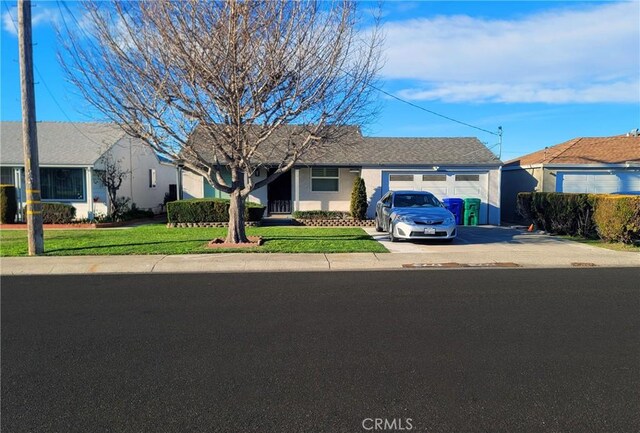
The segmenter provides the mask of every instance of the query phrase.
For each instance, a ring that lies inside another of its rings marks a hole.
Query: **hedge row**
[[[191,199],[187,200],[180,200],[167,203],[167,218],[170,223],[197,223],[220,222],[228,222],[229,218],[229,213],[230,201],[225,199]],[[251,202],[246,202],[245,211],[245,221],[261,221],[265,207],[259,204]]]
[[[15,186],[11,185],[0,185],[0,223],[6,224],[14,223],[17,211],[17,201],[16,190]]]
[[[61,203],[56,203],[44,202],[41,204],[43,224],[68,224],[74,221],[76,214],[76,209],[72,205]],[[26,206],[22,212],[23,221],[26,221]]]
[[[550,233],[561,234],[591,238],[599,237],[605,241],[616,242],[632,243],[640,238],[640,196],[630,196],[576,193],[555,193],[533,192],[533,193],[518,193],[517,204],[519,213],[538,227]]]

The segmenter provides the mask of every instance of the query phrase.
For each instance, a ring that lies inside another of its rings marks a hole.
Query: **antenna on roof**
[[[502,147],[502,142],[503,130],[502,126],[498,126],[498,130],[499,146],[499,152],[498,159],[500,159],[501,161]]]

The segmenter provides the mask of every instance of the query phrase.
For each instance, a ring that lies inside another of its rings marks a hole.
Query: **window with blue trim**
[[[84,170],[80,168],[40,168],[41,194],[42,199],[47,200],[74,201],[84,201]]]

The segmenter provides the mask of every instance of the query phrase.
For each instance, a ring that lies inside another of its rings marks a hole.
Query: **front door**
[[[291,202],[291,172],[287,171],[267,185],[268,214],[290,214],[292,209]],[[270,174],[276,169],[271,169],[269,173]]]

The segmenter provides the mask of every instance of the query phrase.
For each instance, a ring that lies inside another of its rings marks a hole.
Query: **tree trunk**
[[[231,193],[230,198],[229,219],[229,223],[226,241],[228,243],[241,243],[248,242],[245,230],[245,197],[242,197],[239,189],[236,189]]]

